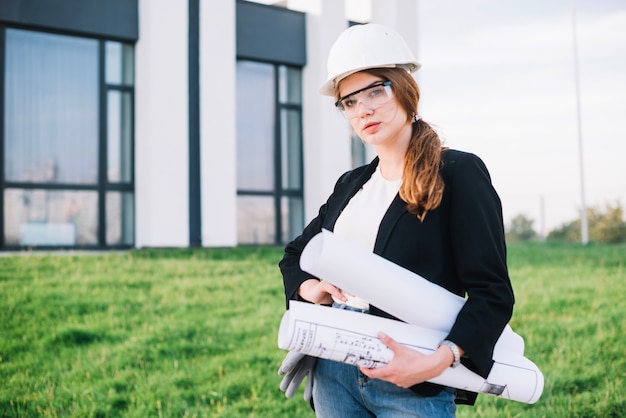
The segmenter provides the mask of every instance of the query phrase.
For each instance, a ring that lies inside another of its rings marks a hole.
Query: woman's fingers
[[[341,301],[342,302],[346,302],[347,298],[343,294],[340,289],[326,281],[322,280],[320,284],[322,291],[328,294],[335,300]]]

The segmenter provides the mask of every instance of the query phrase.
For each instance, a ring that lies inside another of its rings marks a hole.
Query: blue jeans
[[[410,417],[431,418],[447,418],[456,416],[456,408],[453,389],[447,389],[432,397],[426,397],[420,396],[409,390],[379,379],[371,379],[361,373],[358,367],[329,360],[318,359],[314,376],[313,399],[315,406],[316,416],[324,418],[364,418],[368,417],[377,418],[405,418]]]

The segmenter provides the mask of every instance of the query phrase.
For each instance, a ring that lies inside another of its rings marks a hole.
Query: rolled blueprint
[[[305,271],[367,301],[371,304],[410,324],[448,333],[464,303],[465,299],[382,257],[357,246],[325,229],[309,241],[301,254],[300,267]],[[524,344],[522,337],[517,334],[507,325],[494,348],[495,352],[503,349],[523,354]]]
[[[285,312],[281,321],[278,338],[278,345],[281,349],[297,351],[309,355],[369,368],[381,367],[393,359],[393,352],[378,339],[378,332],[382,331],[400,343],[424,354],[430,354],[436,350],[439,342],[446,336],[445,332],[424,328],[385,318],[295,301],[290,301],[289,310]],[[439,376],[428,381],[433,383],[479,393],[483,393],[503,398],[531,404],[536,402],[541,395],[544,384],[543,376],[534,363],[519,354],[501,350],[495,361],[489,376],[485,379],[462,365],[447,369]]]

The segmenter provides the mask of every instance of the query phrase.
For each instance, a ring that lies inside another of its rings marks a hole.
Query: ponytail
[[[420,221],[424,220],[427,213],[440,205],[443,196],[444,184],[439,173],[442,163],[442,157],[445,150],[437,134],[429,124],[420,119],[413,123],[412,134],[404,159],[403,180],[399,192],[400,196],[407,204],[408,211],[416,216]]]

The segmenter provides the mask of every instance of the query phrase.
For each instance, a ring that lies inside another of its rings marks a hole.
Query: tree
[[[589,229],[589,237],[590,241],[611,244],[626,242],[626,222],[624,222],[624,210],[619,201],[613,206],[607,203],[604,209],[591,207],[587,209],[587,213]],[[580,242],[581,238],[580,227],[580,220],[576,220],[565,224],[549,233],[547,239],[553,241]]]
[[[581,242],[581,231],[580,220],[574,221],[562,224],[561,226],[549,232],[547,238],[548,241]]]
[[[597,209],[592,208],[587,211],[590,226],[589,231],[590,239],[594,241],[612,244],[617,243],[626,242],[626,224],[624,221],[624,210],[619,201],[613,206],[607,204],[604,213]]]
[[[525,241],[529,241],[534,239],[538,236],[533,227],[534,220],[527,218],[524,214],[520,214],[513,218],[507,228],[506,235],[507,241],[512,242]]]

